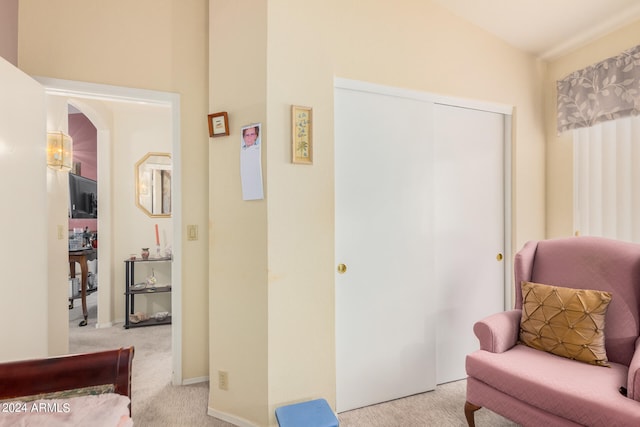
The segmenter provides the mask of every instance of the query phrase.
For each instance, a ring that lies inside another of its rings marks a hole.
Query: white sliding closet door
[[[508,192],[505,177],[505,114],[437,104],[430,95],[386,88],[379,91],[355,84],[335,88],[335,193],[336,265],[346,265],[346,272],[336,274],[336,346],[337,408],[339,412],[434,389],[435,385],[465,377],[465,356],[479,348],[473,332],[473,322],[505,308],[505,276],[510,272],[501,256],[508,252],[505,235],[505,196]]]
[[[435,289],[437,317],[437,384],[466,378],[465,356],[478,348],[478,342],[473,332],[473,324],[487,315],[504,310],[505,274],[503,256],[505,252],[505,182],[504,151],[505,119],[503,114],[445,105],[435,105],[434,163],[435,167],[435,196],[434,200],[435,218]]]
[[[337,408],[339,412],[426,391],[435,388],[435,340],[433,300],[430,290],[432,279],[431,220],[432,192],[431,188],[432,162],[431,145],[432,105],[405,98],[335,88],[335,140],[336,256],[337,264],[345,264],[347,271],[336,276],[336,342]]]

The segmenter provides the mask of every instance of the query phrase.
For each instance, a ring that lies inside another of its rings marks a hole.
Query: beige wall
[[[266,425],[268,418],[268,344],[269,337],[268,300],[268,224],[267,209],[268,195],[265,190],[266,200],[242,201],[239,166],[241,127],[253,123],[262,123],[262,154],[264,185],[269,188],[269,167],[265,159],[271,139],[266,107],[267,37],[266,1],[210,1],[210,112],[227,111],[229,115],[230,136],[211,138],[209,159],[211,248],[210,259],[210,365],[211,389],[209,407],[212,414],[220,417],[231,414],[259,425]],[[229,372],[229,391],[218,390],[217,374],[219,370]]]
[[[113,302],[114,308],[112,315],[116,322],[124,322],[125,302],[123,297],[125,270],[123,260],[134,254],[140,257],[142,247],[150,248],[151,254],[155,254],[155,225],[157,223],[162,246],[166,239],[170,241],[172,234],[172,220],[168,218],[153,218],[144,213],[135,203],[135,182],[134,165],[150,152],[172,153],[170,109],[166,107],[142,105],[126,103],[112,103],[109,107],[113,115],[112,141],[113,147],[111,190],[115,196],[112,201],[114,215],[112,219],[113,233],[113,249],[115,264],[112,269],[114,276]],[[158,294],[150,297],[136,298],[135,309],[152,315],[159,311],[171,311],[169,294]],[[158,280],[165,283],[171,282],[170,264],[165,263],[136,265],[136,280],[141,281],[148,275],[152,274],[150,267],[154,268]]]
[[[429,1],[368,2],[365,8],[356,0],[305,2],[290,0],[210,0],[210,110],[229,112],[232,135],[212,140],[210,160],[211,212],[211,374],[223,369],[229,372],[229,391],[221,391],[213,381],[209,405],[211,413],[230,415],[260,425],[275,425],[273,410],[282,404],[321,396],[335,404],[334,298],[333,78],[340,77],[514,106],[514,248],[527,240],[544,237],[544,141],[541,80],[544,67],[533,59],[483,31],[464,22]],[[239,127],[254,121],[266,122],[263,152],[266,201],[241,202],[239,171]],[[314,166],[291,165],[290,105],[314,107]]]
[[[207,44],[208,12],[206,0],[141,0],[134,2],[119,0],[105,2],[97,0],[64,0],[53,2],[42,0],[20,1],[19,21],[18,65],[25,72],[32,75],[178,93],[181,97],[181,123],[182,195],[183,224],[176,224],[186,230],[186,224],[198,225],[200,232],[198,241],[174,242],[174,250],[182,250],[183,266],[182,270],[183,332],[182,372],[185,379],[208,376],[208,291],[207,287],[208,265],[207,211],[208,207],[207,162],[208,145],[206,127],[207,101]]]
[[[544,85],[547,150],[546,159],[547,171],[546,175],[547,183],[547,204],[546,219],[547,227],[546,234],[547,238],[566,236],[574,234],[573,223],[573,156],[572,135],[571,131],[558,135],[556,129],[556,82],[572,72],[601,61],[617,54],[640,43],[640,20],[629,25],[581,48],[554,60],[549,63]]]

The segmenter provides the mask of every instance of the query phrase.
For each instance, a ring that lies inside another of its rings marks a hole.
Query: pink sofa
[[[483,406],[523,426],[640,426],[640,351],[636,351],[640,345],[640,245],[596,237],[573,237],[527,243],[516,255],[514,264],[515,288],[515,309],[495,314],[475,323],[474,332],[480,341],[480,348],[466,357],[467,385],[467,398],[465,412],[469,426],[475,426],[474,413]],[[610,367],[597,366],[564,358],[523,345],[518,342],[522,303],[521,284],[522,280],[564,287],[609,291],[613,295],[605,319],[605,345]]]

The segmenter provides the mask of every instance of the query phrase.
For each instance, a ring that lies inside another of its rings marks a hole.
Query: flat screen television
[[[70,207],[70,218],[97,218],[97,181],[71,173],[69,173]]]

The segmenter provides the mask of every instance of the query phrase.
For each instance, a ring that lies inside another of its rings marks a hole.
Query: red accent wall
[[[80,113],[76,113],[68,115],[68,124],[69,134],[73,140],[73,159],[74,163],[80,162],[81,171],[80,175],[95,180],[97,179],[97,131],[95,127],[85,115]]]
[[[95,127],[87,117],[81,113],[68,114],[68,126],[69,134],[73,141],[73,163],[79,163],[80,171],[80,175],[97,181],[97,131]],[[69,218],[69,230],[88,227],[92,231],[97,231],[97,219],[73,219]]]

